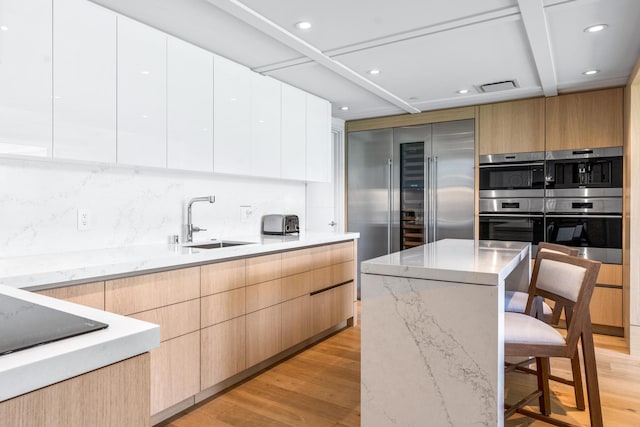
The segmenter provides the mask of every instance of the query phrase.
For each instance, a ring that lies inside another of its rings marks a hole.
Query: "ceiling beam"
[[[518,0],[518,4],[520,9],[522,20],[525,28],[544,95],[548,97],[558,95],[557,82],[557,78],[552,53],[547,23],[544,10],[543,0]]]
[[[398,107],[410,113],[420,113],[421,111],[382,87],[364,77],[345,65],[331,58],[315,47],[308,43],[236,0],[207,0],[208,2],[289,47],[295,50],[344,78]]]

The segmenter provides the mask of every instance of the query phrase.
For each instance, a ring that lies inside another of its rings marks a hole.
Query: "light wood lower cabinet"
[[[293,346],[311,337],[311,296],[307,294],[284,302],[282,304],[282,347],[285,349]]]
[[[353,281],[343,285],[331,288],[311,295],[311,310],[312,314],[311,329],[313,335],[317,334],[353,316]]]
[[[247,354],[247,368],[255,365],[277,354],[283,350],[281,334],[281,305],[279,304],[251,313],[247,314],[246,319],[247,336],[246,339],[247,346],[246,350]]]
[[[201,390],[206,389],[246,369],[246,317],[243,316],[201,329]]]
[[[200,389],[200,330],[161,343],[159,348],[151,350],[151,414],[155,414],[198,393]]]
[[[110,426],[146,426],[150,425],[149,376],[150,359],[148,353],[140,355],[37,390],[0,403],[0,424],[4,427],[27,427]]]

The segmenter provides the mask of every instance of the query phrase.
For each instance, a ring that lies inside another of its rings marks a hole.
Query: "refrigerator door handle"
[[[388,173],[388,195],[387,218],[387,254],[390,254],[392,251],[392,218],[393,196],[393,167],[392,158],[387,159]]]
[[[428,243],[432,241],[432,186],[432,158],[427,156],[426,164],[427,168],[426,175],[427,178],[425,188],[425,226],[426,238],[425,243]]]
[[[433,208],[433,241],[437,241],[437,220],[438,216],[437,214],[438,210],[437,201],[437,194],[438,184],[437,180],[438,168],[438,157],[436,156],[434,157],[433,186],[433,200],[432,204]]]

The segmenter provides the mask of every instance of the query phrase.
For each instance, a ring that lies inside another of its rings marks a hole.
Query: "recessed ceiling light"
[[[347,106],[343,106],[339,108],[341,109],[339,110],[345,111],[349,110],[349,107]]]
[[[4,26],[0,26],[0,30],[4,31],[8,31],[8,27],[3,25]]]
[[[151,73],[151,72],[146,70],[142,70],[141,72],[140,70],[140,74],[145,75],[150,75]]]
[[[368,71],[368,74],[372,75],[376,75],[380,74],[380,70],[378,69],[372,69]]]
[[[597,24],[585,28],[584,31],[584,32],[593,33],[598,32],[603,30],[608,27],[607,26],[606,24]]]
[[[460,94],[465,94],[469,93],[469,90],[467,89],[460,89],[462,90],[458,90],[457,93]]]
[[[600,70],[599,70],[593,69],[595,70],[588,70],[583,72],[584,75],[594,75],[600,72]]]
[[[301,30],[307,30],[311,28],[312,26],[312,24],[310,22],[306,21],[300,21],[295,24],[295,27]]]

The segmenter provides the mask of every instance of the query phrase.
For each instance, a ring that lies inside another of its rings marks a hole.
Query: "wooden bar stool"
[[[603,425],[589,307],[600,266],[599,262],[562,254],[547,252],[538,253],[534,268],[525,313],[505,312],[505,356],[535,357],[537,366],[538,389],[512,406],[505,404],[505,418],[516,412],[557,425],[568,425],[550,417],[549,364],[549,357],[565,357],[578,362],[578,374],[580,369],[578,354],[578,341],[581,340],[591,424],[596,427]],[[565,312],[567,327],[566,339],[550,325],[535,316],[532,309],[536,297],[542,297],[561,305]],[[539,400],[540,414],[523,408],[527,404],[537,397]]]

